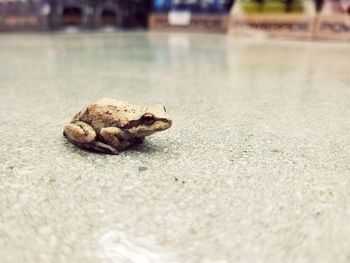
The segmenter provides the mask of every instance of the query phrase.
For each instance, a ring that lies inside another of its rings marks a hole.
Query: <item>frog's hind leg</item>
[[[100,152],[105,153],[114,154],[118,154],[118,151],[112,147],[108,145],[98,141],[96,141],[96,133],[94,129],[89,125],[84,122],[78,121],[65,125],[63,135],[73,144],[79,147]]]
[[[64,129],[63,135],[70,141],[80,143],[80,144],[89,143],[93,142],[96,138],[96,133],[94,129],[89,125],[84,122],[78,121],[76,122],[70,123],[65,126]]]
[[[120,128],[114,127],[107,127],[101,129],[100,134],[104,142],[116,149],[119,150],[123,150],[127,148],[131,144],[124,138],[123,137],[123,132]]]

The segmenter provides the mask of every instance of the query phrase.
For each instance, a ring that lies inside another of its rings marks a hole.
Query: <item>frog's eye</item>
[[[145,113],[141,119],[142,124],[148,125],[152,125],[155,121],[155,119],[153,115],[148,113],[146,113],[146,115]]]

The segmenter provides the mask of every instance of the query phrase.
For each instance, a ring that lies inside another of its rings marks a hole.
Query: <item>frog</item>
[[[117,154],[131,146],[143,143],[145,138],[155,133],[169,129],[172,125],[172,121],[166,108],[163,104],[156,104],[148,106],[142,106],[130,104],[128,102],[105,97],[92,102],[76,114],[70,122],[64,126],[63,136],[75,146],[91,151],[109,154]]]

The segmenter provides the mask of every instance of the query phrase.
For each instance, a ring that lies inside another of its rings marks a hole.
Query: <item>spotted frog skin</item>
[[[171,127],[172,122],[164,105],[158,104],[146,107],[129,104],[129,103],[108,98],[103,98],[92,103],[76,114],[72,121],[64,127],[63,135],[73,144],[79,147],[86,149],[103,153],[116,154],[132,145],[138,144],[143,142],[145,137],[157,132],[163,131]]]

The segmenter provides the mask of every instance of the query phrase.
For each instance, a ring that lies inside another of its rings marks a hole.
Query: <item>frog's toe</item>
[[[118,155],[117,154],[119,153],[118,150],[111,146],[107,144],[103,143],[99,141],[96,141],[92,146],[93,149],[99,152],[110,154]]]

